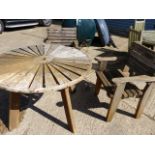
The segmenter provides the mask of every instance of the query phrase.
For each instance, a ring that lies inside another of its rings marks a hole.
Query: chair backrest
[[[134,27],[133,28],[138,31],[143,31],[145,28],[145,20],[135,20]]]
[[[155,51],[152,50],[146,47],[139,42],[134,42],[131,47],[129,51],[129,61],[128,63],[131,69],[131,72],[133,72],[133,74],[144,74],[154,76],[155,74]]]
[[[130,27],[129,34],[128,44],[128,48],[129,50],[132,44],[132,42],[137,41],[142,41],[142,34],[145,28],[145,20],[135,20],[134,26],[132,27]]]
[[[130,49],[130,47],[131,47],[133,42],[138,41],[140,41],[141,43],[142,39],[142,31],[140,31],[136,30],[131,27],[129,31],[128,45],[128,49]]]

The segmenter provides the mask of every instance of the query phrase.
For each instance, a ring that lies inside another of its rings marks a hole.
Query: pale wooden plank
[[[32,51],[38,55],[42,55],[39,50],[38,51],[37,45],[32,45],[34,46],[29,46],[29,47]]]
[[[117,57],[109,57],[105,56],[107,57],[97,57],[94,59],[101,62],[102,61],[116,61],[117,59]]]
[[[10,54],[21,54],[22,55],[23,53],[23,56],[35,56],[37,55],[33,52],[25,48],[18,48],[20,49],[12,50],[14,51]]]
[[[0,81],[1,85],[3,82],[5,86],[5,81],[6,81],[17,75],[17,76],[23,71],[27,69],[28,71],[31,66],[27,65],[31,63],[27,62],[26,64],[26,61],[24,65],[24,63],[15,64],[10,67],[10,65],[4,66],[6,68],[2,70],[0,70]]]
[[[146,82],[141,82],[135,81],[137,82],[132,81],[134,82],[129,82],[134,85],[139,89],[142,90],[145,88],[146,84]],[[121,75],[125,77],[129,77],[129,72],[124,72],[119,69],[118,70],[120,74],[121,72]]]
[[[34,77],[38,70],[39,66],[40,65],[35,65],[37,66],[34,66],[28,70],[25,70],[19,74],[15,76],[10,79],[8,79],[5,83],[8,87],[9,88],[15,91],[19,91],[21,90],[27,92],[29,92],[29,87]]]
[[[47,65],[44,66],[45,72],[45,87],[48,89],[54,87],[58,85],[57,81],[55,80],[52,74],[47,66]]]
[[[30,48],[29,47],[26,47],[22,48],[23,50],[28,51],[28,52],[33,54],[34,56],[38,56],[38,53],[34,51]]]
[[[47,53],[52,46],[53,48],[53,45],[47,43],[45,44],[44,45],[44,55],[47,55]]]
[[[63,40],[68,39],[74,39],[72,40],[77,39],[76,35],[69,35],[67,34],[63,35],[53,34],[49,34],[48,37],[48,39],[65,39]]]
[[[58,44],[51,44],[50,48],[47,50],[45,55],[51,56],[53,52],[54,53],[55,52],[56,53],[63,48],[63,46]]]
[[[68,30],[60,29],[58,30],[48,30],[48,33],[61,34],[77,34],[76,30]]]
[[[68,38],[62,39],[64,38],[47,38],[50,39],[51,42],[54,43],[61,43],[59,44],[64,43],[73,43],[75,39],[76,40],[77,39]]]
[[[31,57],[32,55],[31,54],[21,53],[22,54],[15,52],[8,52],[2,55],[3,58],[9,58],[9,57],[14,59],[15,58],[20,58]]]
[[[62,72],[60,72],[55,68],[54,67],[52,64],[49,64],[48,66],[56,79],[57,79],[58,83],[61,84],[68,83],[70,80],[66,78],[63,74],[60,73]]]
[[[60,66],[56,65],[53,64],[53,66],[67,77],[68,79],[73,80],[74,80],[80,77],[80,76],[64,68]]]
[[[121,83],[134,82],[143,82],[141,83],[146,82],[154,82],[155,81],[155,77],[153,77],[145,75],[141,75],[139,76],[125,77],[117,78],[113,78],[115,79],[111,80],[117,84]]]
[[[8,55],[9,57],[9,55],[13,57],[13,56],[17,57],[15,56],[20,57],[28,57],[26,56],[30,57],[34,55],[33,54],[26,52],[20,49],[14,49],[16,50],[12,50],[5,53],[4,55]]]
[[[29,87],[30,91],[37,92],[43,88],[43,65],[40,65],[40,66],[37,73],[36,74],[33,80],[32,81],[31,85]]]
[[[57,42],[54,43],[50,40],[46,40],[46,43],[55,44],[60,45],[60,44],[65,46],[69,46],[73,44],[72,42],[65,42],[61,43],[59,42],[55,43]]]
[[[52,62],[56,64],[66,65],[69,66],[85,70],[89,70],[91,66],[91,62],[89,60],[85,59],[83,61],[82,57],[80,61],[80,59],[75,60],[75,58],[73,59],[74,58],[66,59],[58,58],[54,58]]]
[[[37,48],[40,54],[43,55],[44,55],[45,51],[44,50],[44,46],[42,45],[37,45]]]
[[[65,69],[70,71],[76,74],[81,76],[86,74],[86,70],[81,69],[76,67],[68,66],[70,65],[61,64],[57,64],[57,66],[58,66]],[[56,64],[55,62],[54,64]]]

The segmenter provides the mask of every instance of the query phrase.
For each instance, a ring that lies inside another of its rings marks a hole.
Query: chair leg
[[[100,91],[102,83],[100,79],[97,77],[95,90],[95,95],[98,95]]]
[[[69,88],[70,93],[74,93],[76,90],[76,85],[74,85]]]
[[[151,96],[150,97],[152,89],[155,88],[155,83],[151,83],[146,89],[144,94],[141,100],[140,100],[136,110],[135,116],[136,118],[140,118],[140,116],[141,116],[143,112],[145,107],[149,101],[149,99]]]
[[[63,90],[62,89],[61,94],[64,105],[65,112],[68,124],[69,127],[72,132],[75,133],[76,132],[75,127],[73,114],[71,100],[69,90],[69,88],[67,88]]]
[[[10,93],[9,102],[10,102],[9,107],[9,123],[8,128],[9,126],[9,130],[11,130],[18,127],[20,120],[20,94],[16,93]]]
[[[117,108],[123,94],[126,84],[127,83],[121,83],[123,84],[119,84],[116,89],[115,93],[110,105],[110,109],[108,110],[107,117],[107,121],[110,122],[111,121],[113,117],[115,112],[116,112]]]

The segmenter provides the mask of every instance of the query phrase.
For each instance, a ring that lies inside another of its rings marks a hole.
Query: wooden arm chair
[[[117,67],[115,63],[118,59],[119,60],[116,56],[114,57],[95,57],[99,64],[99,67],[97,71],[96,70],[97,78],[96,85],[95,94],[98,95],[101,88],[102,83],[104,87],[105,88],[109,88],[106,90],[110,91],[110,95],[111,99],[110,107],[107,114],[107,121],[111,121],[117,109],[119,103],[122,97],[128,97],[132,94],[134,96],[140,97],[140,99],[136,110],[135,117],[139,118],[143,112],[145,106],[146,106],[152,91],[155,87],[155,52],[148,48],[142,45],[138,42],[134,42],[131,47],[129,52],[124,55],[124,61],[122,58],[120,63],[123,66]]]

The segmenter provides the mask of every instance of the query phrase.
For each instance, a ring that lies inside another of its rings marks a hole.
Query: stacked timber
[[[48,36],[46,40],[44,41],[47,43],[60,44],[68,46],[74,45],[72,44],[76,43],[77,45],[77,29],[75,28],[60,28],[62,27],[56,28],[52,28],[52,27],[47,30]]]

